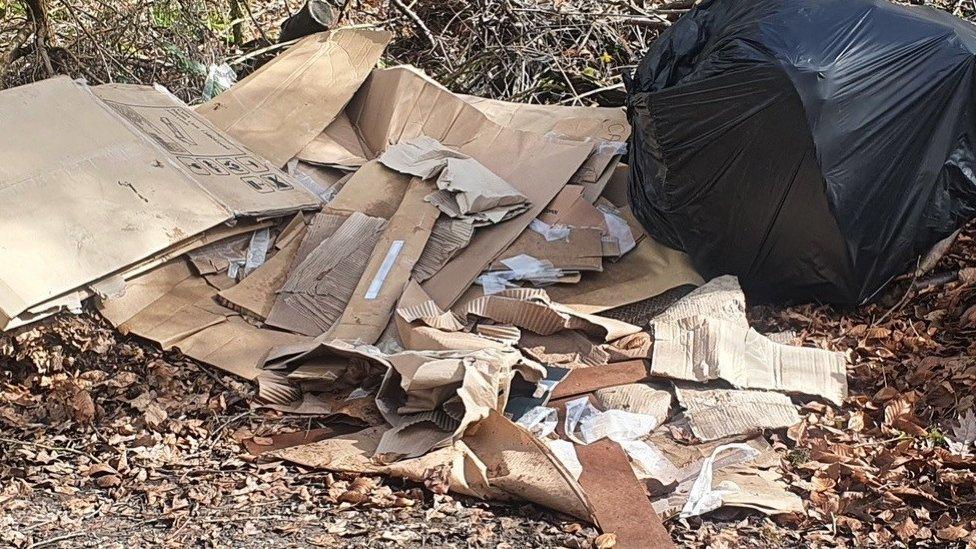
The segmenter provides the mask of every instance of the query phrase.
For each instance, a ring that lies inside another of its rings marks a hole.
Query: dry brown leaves
[[[976,325],[970,317],[976,305],[976,279],[967,275],[976,264],[975,227],[971,224],[935,269],[935,273],[962,272],[953,282],[908,290],[909,279],[894,285],[879,303],[849,310],[812,305],[787,308],[757,307],[750,313],[755,323],[770,329],[794,329],[804,344],[850,352],[851,397],[842,411],[819,405],[807,405],[805,420],[788,432],[791,439],[782,467],[795,489],[808,500],[807,542],[824,544],[915,545],[966,545],[976,539],[976,460],[973,456],[976,422],[973,414],[976,379]]]

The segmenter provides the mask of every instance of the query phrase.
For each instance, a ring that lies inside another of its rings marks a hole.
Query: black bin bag
[[[881,0],[705,0],[663,33],[630,78],[626,78],[629,118],[632,125],[630,197],[634,213],[651,235],[669,246],[686,251],[704,277],[735,273],[749,294],[764,299],[817,300],[838,303],[862,303],[876,294],[885,284],[914,265],[918,257],[976,215],[976,27],[936,9],[900,6]]]

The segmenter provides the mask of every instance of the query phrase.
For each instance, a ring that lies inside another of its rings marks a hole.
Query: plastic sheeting
[[[635,215],[655,238],[672,247],[687,251],[704,278],[735,273],[750,294],[769,299],[796,299],[864,303],[893,278],[913,266],[918,256],[976,215],[976,184],[974,146],[976,139],[976,27],[932,8],[894,5],[883,0],[705,0],[663,33],[627,82],[629,119],[633,127],[630,194]]]

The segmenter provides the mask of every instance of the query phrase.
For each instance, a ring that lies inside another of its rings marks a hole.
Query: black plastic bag
[[[931,8],[899,6],[883,0],[706,0],[666,30],[641,62],[632,79],[627,78],[628,114],[633,130],[629,159],[631,170],[630,194],[634,213],[652,235],[667,245],[687,251],[704,277],[735,273],[749,294],[766,299],[818,300],[841,303],[864,303],[894,277],[914,266],[918,257],[976,215],[976,26]]]

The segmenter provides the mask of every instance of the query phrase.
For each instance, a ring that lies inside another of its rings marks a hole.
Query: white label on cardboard
[[[364,297],[367,300],[374,300],[378,295],[386,278],[387,277],[404,245],[404,240],[394,240],[391,245],[382,264],[373,279]]]

